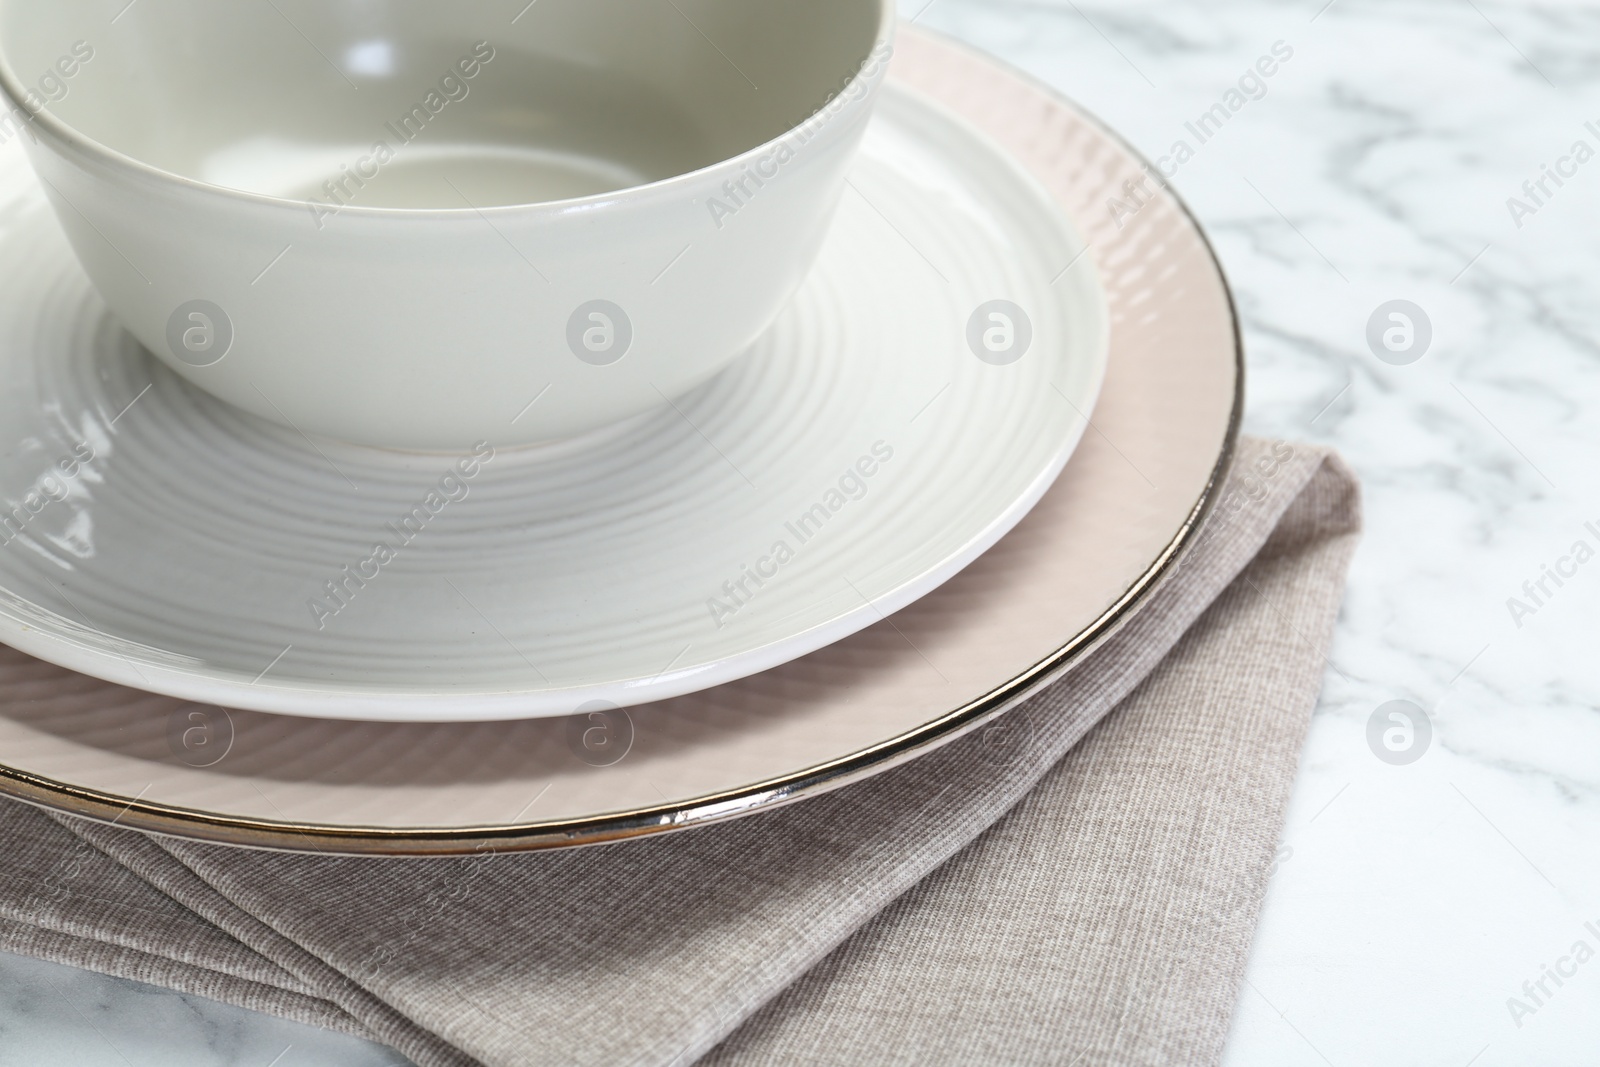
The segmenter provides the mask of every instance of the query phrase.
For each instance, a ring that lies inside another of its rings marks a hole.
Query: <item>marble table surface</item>
[[[1599,950],[1600,827],[1600,567],[1575,545],[1600,542],[1600,417],[1599,305],[1588,280],[1600,273],[1600,6],[1570,0],[1520,4],[1498,0],[905,0],[903,13],[1001,56],[1088,106],[1151,156],[1161,156],[1265,54],[1292,52],[1223,128],[1180,167],[1174,183],[1212,234],[1236,290],[1249,344],[1251,433],[1337,445],[1365,480],[1370,530],[1359,554],[1225,1058],[1226,1067],[1594,1065],[1600,1048],[1600,959],[1571,953],[1579,940]],[[207,1002],[22,959],[0,956],[0,1064],[51,1067],[376,1065],[402,1062],[394,1053]]]

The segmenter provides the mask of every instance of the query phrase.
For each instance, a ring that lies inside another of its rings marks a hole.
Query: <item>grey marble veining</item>
[[[0,953],[0,1067],[270,1067],[403,1067],[408,1061],[392,1051],[341,1035],[317,1030],[194,997],[15,956]]]
[[[1590,5],[1408,2],[1022,4],[939,1],[920,18],[1002,55],[1094,109],[1148,154],[1161,154],[1275,41],[1295,54],[1180,170],[1174,183],[1209,229],[1237,292],[1250,352],[1250,431],[1335,444],[1364,478],[1369,518],[1226,1058],[1227,1065],[1594,1064],[1600,1044],[1600,962],[1577,963],[1576,943],[1600,950],[1584,923],[1600,919],[1600,672],[1593,649],[1600,627],[1600,560],[1577,566],[1570,552],[1600,515],[1594,459],[1600,455],[1600,304],[1592,296],[1600,265],[1600,159],[1567,164],[1562,186],[1547,178],[1537,205],[1524,192],[1581,141],[1600,153],[1600,10]],[[1373,311],[1395,298],[1419,304],[1432,324],[1432,347],[1408,366],[1380,361],[1365,337]],[[1434,733],[1421,759],[1396,767],[1368,746],[1368,719],[1396,698],[1423,708]],[[1566,556],[1571,575],[1529,615],[1507,605]]]
[[[1181,168],[1173,182],[1210,231],[1237,293],[1249,344],[1251,432],[1335,444],[1364,478],[1369,518],[1228,1049],[1226,1067],[1593,1065],[1600,1045],[1600,959],[1574,964],[1574,944],[1600,945],[1584,924],[1600,920],[1600,558],[1577,565],[1572,549],[1600,519],[1600,331],[1600,157],[1576,166],[1560,186],[1544,176],[1582,141],[1599,150],[1600,7],[1574,0],[1534,4],[1486,0],[1189,0],[906,0],[903,13],[1006,58],[1086,105],[1151,156],[1161,156],[1277,42],[1294,54]],[[232,1064],[292,1066],[399,1062],[380,1050],[197,1000],[0,956],[0,1064]],[[1407,366],[1381,362],[1367,342],[1368,319],[1398,298],[1419,305],[1433,329],[1428,352]],[[1390,700],[1409,700],[1426,715],[1432,738],[1419,759],[1399,766],[1379,758],[1367,737],[1373,713]],[[1537,605],[1523,589],[1546,580]],[[1555,586],[1545,567],[1572,571]]]

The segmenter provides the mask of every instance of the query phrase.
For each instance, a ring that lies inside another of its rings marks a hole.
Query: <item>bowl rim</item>
[[[345,204],[337,212],[378,219],[419,219],[450,220],[493,213],[546,214],[559,215],[611,205],[617,201],[670,195],[726,171],[740,171],[810,124],[816,124],[819,134],[847,112],[865,110],[885,80],[899,23],[895,0],[871,0],[878,7],[878,25],[871,46],[853,75],[833,92],[810,115],[771,138],[740,153],[691,170],[649,182],[581,197],[524,203],[440,208],[418,208]],[[53,148],[155,187],[276,210],[314,211],[317,201],[274,196],[220,185],[176,173],[110,147],[84,133],[55,114],[48,105],[35,111],[22,102],[28,90],[12,65],[3,41],[0,37],[0,118],[20,112],[30,117],[19,128],[38,143],[45,141],[35,128],[50,136]],[[839,98],[848,102],[835,113],[825,115],[825,109]],[[17,0],[0,0],[1,7]]]

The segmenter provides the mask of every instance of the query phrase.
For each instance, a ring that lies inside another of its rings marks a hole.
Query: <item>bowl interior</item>
[[[470,0],[279,0],[245,3],[192,0],[0,0],[0,71],[21,109],[47,115],[119,154],[184,177],[241,191],[343,207],[453,208],[546,202],[603,193],[695,171],[762,145],[807,118],[861,69],[884,24],[885,0]]]

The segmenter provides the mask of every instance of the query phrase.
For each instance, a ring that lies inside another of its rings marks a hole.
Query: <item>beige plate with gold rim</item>
[[[0,791],[26,801],[153,832],[254,847],[362,854],[417,855],[556,847],[617,840],[746,814],[868,777],[976,728],[1066,672],[1134,610],[1176,559],[1212,500],[1236,441],[1243,396],[1242,361],[1233,303],[1209,245],[1180,202],[1164,194],[1117,229],[1103,207],[1143,162],[1093,118],[994,61],[924,32],[908,30],[901,37],[892,77],[964,117],[1028,168],[1087,236],[1106,292],[1112,335],[1110,367],[1091,431],[1057,483],[1019,526],[975,564],[886,623],[762,675],[662,703],[571,718],[473,724],[391,724],[312,720],[204,707],[99,681],[0,649]]]

